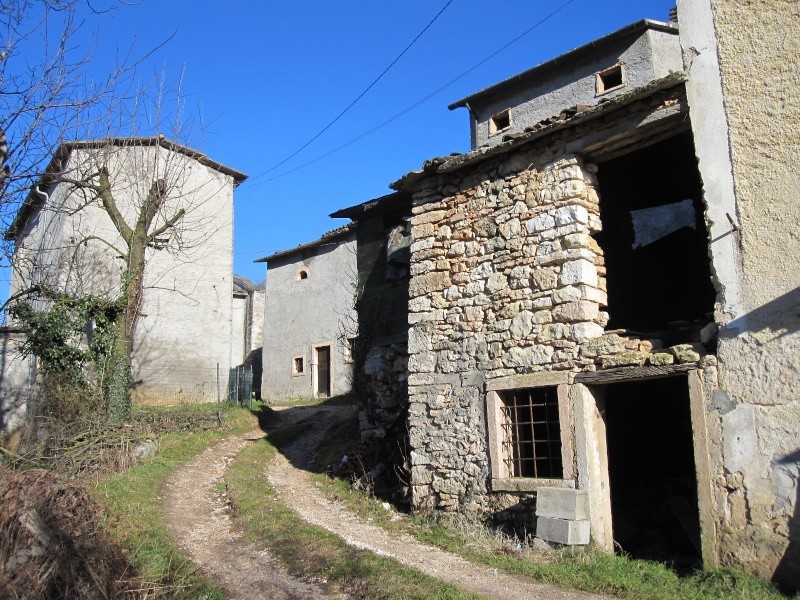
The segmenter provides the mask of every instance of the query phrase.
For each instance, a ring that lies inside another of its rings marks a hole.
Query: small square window
[[[356,342],[356,337],[345,337],[343,340],[343,359],[344,363],[349,364],[353,362],[353,349]]]
[[[561,435],[557,387],[540,387],[520,390],[506,390],[499,393],[501,419],[499,432],[502,452],[502,460],[509,477],[559,479],[563,477],[563,471],[561,447]]]
[[[300,356],[296,356],[298,357],[293,357],[292,362],[292,371],[293,375],[303,375],[305,371],[304,370],[304,357]]]
[[[510,127],[511,125],[511,117],[510,110],[506,110],[491,117],[489,123],[489,135],[498,133]]]
[[[622,63],[609,68],[596,74],[596,94],[599,95],[624,87],[626,83],[625,72]]]

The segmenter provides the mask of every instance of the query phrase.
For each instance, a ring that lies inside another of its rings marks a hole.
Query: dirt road
[[[259,430],[246,436],[229,438],[209,448],[184,466],[171,477],[164,490],[165,520],[180,547],[203,572],[222,590],[228,600],[309,600],[328,597],[320,586],[301,580],[288,574],[281,564],[266,551],[250,543],[239,533],[234,531],[226,496],[218,487],[227,468],[237,454],[252,440],[264,437]]]
[[[396,536],[377,526],[362,522],[341,506],[326,499],[314,485],[306,471],[302,469],[332,419],[344,418],[350,408],[339,406],[308,406],[279,410],[276,427],[287,426],[304,419],[311,424],[306,434],[277,455],[267,469],[267,477],[283,502],[294,510],[305,520],[339,535],[350,545],[392,558],[405,565],[484,597],[503,600],[599,600],[606,597],[540,584],[507,575],[494,569],[473,564],[457,556],[417,542],[408,536]],[[217,489],[226,469],[237,453],[248,443],[247,438],[234,437],[226,440],[205,451],[175,474],[168,484],[164,497],[168,524],[185,552],[222,588],[229,599],[290,598],[325,598],[324,590],[316,585],[293,578],[265,551],[256,547],[231,530],[232,525],[223,494]],[[252,439],[260,433],[247,436]]]

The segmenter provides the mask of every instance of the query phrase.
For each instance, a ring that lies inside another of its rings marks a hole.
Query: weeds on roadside
[[[158,453],[151,459],[126,471],[100,479],[91,490],[94,496],[108,511],[107,528],[127,551],[129,558],[141,574],[139,591],[142,597],[161,600],[223,600],[222,594],[200,574],[191,562],[177,548],[165,523],[161,490],[168,477],[179,467],[213,443],[227,436],[248,431],[256,426],[256,420],[250,412],[244,409],[231,409],[224,428],[211,428],[188,432],[178,430],[160,436]],[[216,406],[208,405],[208,412],[215,416]],[[159,413],[170,412],[162,409]]]
[[[316,482],[329,499],[340,502],[363,519],[371,521],[391,531],[408,534],[422,542],[459,555],[475,563],[493,567],[513,575],[529,577],[541,582],[636,600],[718,600],[787,600],[772,583],[736,569],[700,571],[682,578],[667,566],[659,563],[599,552],[592,549],[538,550],[523,540],[505,534],[495,528],[460,514],[437,511],[409,514],[398,512],[381,500],[354,490],[350,481],[315,475]],[[328,454],[323,443],[318,450],[320,457]]]

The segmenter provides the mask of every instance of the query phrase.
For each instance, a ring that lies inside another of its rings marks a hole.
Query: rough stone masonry
[[[701,360],[702,346],[685,345],[662,349],[658,341],[628,338],[603,330],[609,315],[602,310],[607,301],[603,252],[591,235],[601,230],[595,166],[574,155],[546,154],[539,148],[514,154],[450,176],[426,179],[426,187],[415,192],[413,201],[409,322],[409,389],[414,503],[417,507],[481,512],[504,498],[487,494],[488,464],[483,386],[487,380],[523,373],[551,371],[579,372],[626,365],[660,365]]]

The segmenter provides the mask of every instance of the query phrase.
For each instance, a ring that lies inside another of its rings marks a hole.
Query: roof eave
[[[389,208],[393,208],[397,205],[401,204],[405,201],[410,201],[410,195],[401,191],[398,191],[352,206],[340,209],[329,215],[332,218],[349,218],[356,221],[368,214],[378,210],[385,210]]]
[[[433,158],[425,161],[421,169],[413,170],[388,186],[401,192],[423,178],[458,170],[467,166],[484,161],[492,157],[511,152],[517,148],[579,122],[583,122],[600,117],[662,90],[669,89],[685,83],[689,79],[684,72],[674,72],[662,78],[596,105],[565,120],[559,121],[515,135],[508,140],[491,146],[481,147],[464,154]]]
[[[299,245],[293,248],[279,251],[265,257],[254,260],[253,263],[268,263],[275,260],[289,255],[316,247],[320,247],[329,243],[334,240],[347,235],[354,231],[356,227],[356,223],[349,223],[340,227],[325,233],[314,241]]]
[[[648,19],[642,19],[617,30],[538,65],[452,103],[448,107],[449,111],[462,107],[469,108],[469,104],[494,94],[501,90],[529,80],[535,77],[541,72],[545,72],[559,65],[574,60],[587,52],[596,52],[598,47],[606,46],[642,30],[651,29],[677,34],[679,30],[675,24]]]

